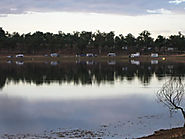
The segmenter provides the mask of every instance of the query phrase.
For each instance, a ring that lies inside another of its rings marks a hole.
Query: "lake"
[[[60,138],[57,133],[60,131],[68,138],[72,131],[75,132],[90,131],[99,133],[102,138],[128,138],[139,137],[151,134],[155,131],[161,129],[165,129],[177,127],[182,127],[184,124],[184,120],[180,111],[171,111],[162,103],[161,103],[156,95],[157,93],[165,83],[176,77],[180,78],[184,85],[185,69],[185,63],[171,62],[159,62],[154,60],[150,62],[143,63],[136,60],[124,63],[117,61],[111,60],[103,62],[98,62],[91,60],[89,61],[80,61],[68,62],[48,61],[41,63],[25,63],[22,61],[7,61],[7,63],[0,63],[0,133],[3,139],[6,134],[16,136],[26,134],[29,136],[37,135],[41,137],[43,135]],[[184,106],[183,100],[180,106]]]

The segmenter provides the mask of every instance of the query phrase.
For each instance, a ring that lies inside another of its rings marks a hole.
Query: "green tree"
[[[148,49],[148,48],[153,46],[153,38],[149,36],[152,34],[148,31],[144,30],[142,33],[141,32],[137,38],[137,42],[140,48],[140,49],[144,49],[146,52]]]
[[[88,32],[82,31],[80,34],[78,43],[77,47],[79,48],[80,52],[82,52],[89,46],[90,46],[92,39],[92,32]]]
[[[115,47],[114,43],[114,39],[115,35],[113,31],[110,31],[112,32],[106,33],[105,40],[105,46],[108,47],[109,50],[114,50]]]
[[[185,50],[185,36],[180,32],[179,31],[178,35],[171,35],[169,38],[169,42],[171,47],[176,48],[181,51],[184,50]]]
[[[161,35],[159,35],[155,41],[155,45],[159,50],[160,52],[161,50],[162,47],[166,47],[167,40],[166,39],[166,38]]]
[[[0,27],[0,48],[4,48],[4,46],[6,39],[6,34],[4,30]]]
[[[125,43],[129,50],[130,49],[131,51],[135,51],[136,49],[137,43],[136,42],[136,38],[130,33],[126,36],[125,37]]]
[[[103,47],[104,49],[105,43],[105,39],[106,33],[105,32],[101,33],[102,32],[98,31],[97,32],[93,34],[93,45],[94,45],[97,50],[98,48],[98,53],[101,54],[102,50]]]

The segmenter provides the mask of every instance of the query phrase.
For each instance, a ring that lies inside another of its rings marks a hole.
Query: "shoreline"
[[[157,130],[159,131],[153,131],[155,132],[151,135],[138,138],[136,139],[170,139],[185,138],[185,127],[180,127],[176,128],[166,129]]]
[[[6,56],[4,56],[0,55],[0,62],[15,61],[22,61],[30,63],[36,63],[48,61],[68,62],[85,61],[90,61],[103,62],[112,61],[125,62],[129,62],[132,60],[143,62],[151,62],[152,60],[156,60],[159,62],[176,62],[185,63],[185,54],[181,55],[161,55],[158,57],[152,57],[148,55],[143,55],[139,57],[131,58],[128,55],[122,56],[109,57],[105,56],[89,57],[77,57],[70,55],[72,56],[65,56],[53,57],[47,56],[47,57],[40,55],[25,55],[24,57],[20,58],[13,57],[9,58]]]
[[[2,133],[0,136],[1,137],[5,139],[6,138],[34,138],[32,139],[39,138],[45,138],[49,139],[56,138],[78,138],[76,139],[85,138],[101,138],[99,139],[110,137],[114,138],[118,138],[117,133],[114,133],[106,132],[107,125],[102,125],[100,129],[99,130],[95,129],[91,129],[73,128],[61,128],[46,130],[40,133],[17,133],[13,134],[9,133]],[[185,127],[178,127],[176,128],[166,129],[162,129],[155,131],[154,132],[152,135],[148,135],[141,137],[134,137],[134,139],[180,139],[185,138]],[[126,136],[122,136],[123,138],[127,138]]]

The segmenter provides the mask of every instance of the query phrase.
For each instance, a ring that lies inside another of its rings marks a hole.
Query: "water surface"
[[[100,63],[93,61],[78,61],[75,63],[60,63],[56,61],[51,62],[39,63],[26,63],[18,64],[13,62],[3,63],[0,64],[0,114],[0,133],[3,134],[7,133],[11,134],[24,133],[42,133],[46,130],[57,130],[58,128],[73,129],[83,129],[104,130],[106,139],[107,137],[114,138],[126,137],[131,138],[151,134],[156,130],[176,127],[183,126],[184,122],[183,118],[180,112],[176,112],[171,115],[168,108],[159,102],[156,96],[157,91],[162,87],[164,83],[168,81],[173,77],[181,77],[184,83],[185,68],[185,64],[181,63],[157,63],[159,62],[143,63],[139,62],[122,63],[115,61],[109,61]]]

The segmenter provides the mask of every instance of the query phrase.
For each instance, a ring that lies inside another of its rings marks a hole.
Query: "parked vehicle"
[[[116,56],[116,53],[108,53],[107,56],[112,57]]]
[[[23,58],[25,56],[22,54],[18,54],[17,53],[16,58]]]
[[[153,53],[152,52],[151,57],[157,58],[159,56],[158,53]]]
[[[76,57],[85,57],[87,55],[85,54],[76,54]]]
[[[59,57],[59,54],[55,53],[51,53],[50,56],[53,57]]]
[[[96,63],[93,61],[86,61],[87,66],[88,65],[92,65]]]
[[[167,48],[168,51],[174,51],[174,48],[168,47],[170,48]]]
[[[138,52],[134,54],[131,54],[130,56],[131,58],[138,57],[140,57],[140,53]]]
[[[7,58],[13,58],[13,56],[7,56]]]
[[[94,54],[92,53],[87,53],[86,56],[89,57],[94,57]]]

